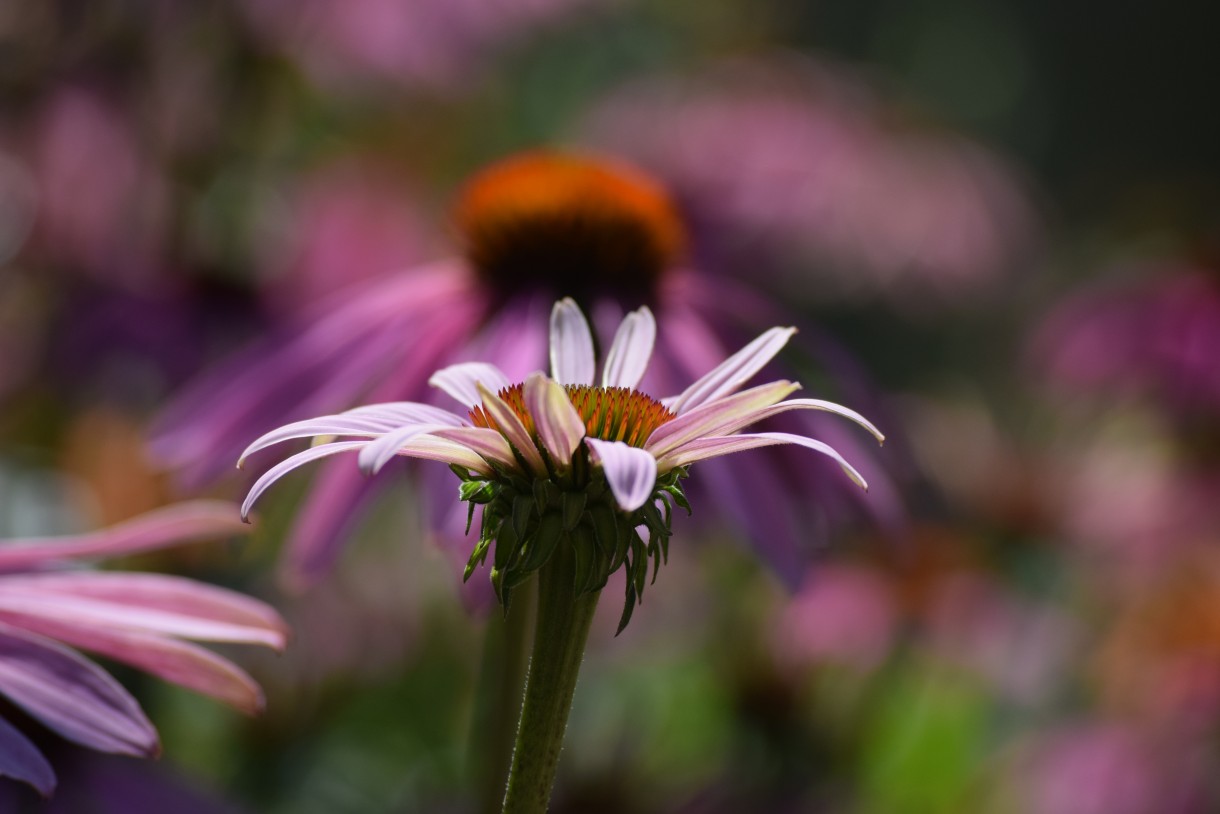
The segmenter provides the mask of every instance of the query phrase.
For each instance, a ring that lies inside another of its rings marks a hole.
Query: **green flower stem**
[[[572,547],[564,540],[538,574],[538,605],[534,642],[521,717],[502,814],[544,814],[548,806],[585,645],[600,593],[593,591],[577,598],[575,590],[575,558]]]
[[[511,606],[507,616],[493,611],[488,621],[479,679],[470,751],[471,769],[478,793],[478,811],[484,814],[495,814],[500,811],[504,796],[516,731],[522,705],[536,605],[536,578],[515,589]]]

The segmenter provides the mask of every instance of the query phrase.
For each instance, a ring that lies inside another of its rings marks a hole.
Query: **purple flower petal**
[[[220,501],[194,501],[152,511],[131,520],[94,533],[55,538],[16,540],[0,545],[0,571],[23,569],[73,558],[111,556],[146,551],[189,542],[248,532],[240,523],[235,505]]]
[[[0,578],[0,609],[74,621],[106,621],[116,625],[189,638],[261,644],[282,650],[286,640],[287,624],[271,606],[244,594],[177,576],[158,574],[114,572],[76,572],[70,573],[15,575]],[[39,613],[38,608],[48,606],[49,613]]]
[[[42,796],[47,797],[55,790],[56,778],[53,770],[48,761],[26,737],[0,717],[0,775],[26,782],[35,788]]]
[[[250,510],[259,497],[273,484],[282,477],[297,468],[311,462],[337,453],[356,450],[366,445],[367,441],[344,441],[323,444],[296,454],[277,464],[262,475],[251,488],[240,509],[240,515],[243,520],[248,520]]]
[[[539,437],[555,465],[567,469],[570,465],[573,454],[585,435],[585,424],[561,385],[541,374],[532,374],[524,383],[524,399],[526,407],[533,419]]]
[[[478,387],[483,399],[482,408],[495,423],[503,434],[527,463],[533,474],[541,476],[546,475],[546,469],[539,452],[526,428],[514,410],[504,401],[481,385]]]
[[[644,450],[617,441],[611,442],[587,437],[585,441],[602,467],[609,485],[619,505],[624,511],[631,512],[641,507],[652,496],[657,476],[657,461],[652,455]]]
[[[67,739],[100,751],[151,757],[160,752],[157,733],[132,696],[100,667],[48,639],[0,623],[0,691],[24,710]]]
[[[440,389],[468,408],[475,406],[482,400],[478,391],[479,383],[496,394],[511,385],[506,375],[495,365],[481,362],[465,362],[446,367],[433,374],[427,384]]]
[[[862,476],[840,454],[827,444],[808,437],[787,433],[769,433],[743,434],[720,437],[708,437],[695,440],[684,445],[680,453],[667,455],[658,461],[659,468],[664,471],[706,459],[776,444],[795,444],[820,452],[833,458],[850,478],[867,491],[867,484]]]
[[[635,389],[645,372],[650,361],[656,336],[656,322],[648,307],[642,307],[624,318],[617,332],[604,364],[603,377],[603,386]]]
[[[29,632],[43,636],[126,663],[168,681],[217,699],[249,714],[261,711],[264,701],[262,691],[250,676],[231,662],[194,644],[168,637],[132,630],[119,629],[107,623],[95,624],[83,619],[71,622],[32,615],[2,614],[3,620]]]
[[[865,428],[881,443],[886,437],[869,421],[857,412],[836,403],[817,399],[791,399],[755,411],[747,415],[741,416],[711,431],[718,435],[727,435],[769,417],[796,409],[828,412],[847,418]]]
[[[376,473],[397,456],[402,446],[411,439],[435,429],[441,429],[443,425],[429,424],[415,424],[396,428],[367,443],[360,451],[358,457],[359,468],[368,475]]]
[[[775,327],[765,332],[694,383],[669,404],[671,410],[680,415],[701,405],[732,393],[760,370],[784,347],[796,329]]]
[[[555,304],[550,319],[550,359],[553,379],[561,384],[593,385],[596,366],[592,336],[589,326],[581,310],[571,298],[564,298]]]

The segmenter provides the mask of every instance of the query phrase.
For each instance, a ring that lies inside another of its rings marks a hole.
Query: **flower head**
[[[495,546],[492,583],[505,606],[512,590],[546,562],[559,545],[571,545],[576,553],[578,590],[598,591],[621,565],[629,572],[622,628],[642,594],[651,557],[655,573],[667,550],[673,504],[690,509],[680,482],[696,462],[764,446],[793,443],[828,455],[860,486],[867,488],[862,476],[831,446],[808,436],[777,432],[742,433],[755,422],[791,410],[820,410],[848,417],[882,440],[880,432],[860,414],[826,400],[786,398],[800,386],[783,380],[740,390],[787,342],[796,329],[773,327],[675,396],[658,400],[636,389],[648,366],[656,336],[655,320],[646,306],[623,319],[602,368],[599,385],[592,333],[576,302],[566,298],[555,305],[550,318],[551,374],[533,372],[516,384],[491,363],[463,363],[440,370],[429,381],[466,407],[466,414],[410,402],[378,404],[282,426],[254,441],[242,456],[292,438],[343,436],[362,440],[326,440],[268,470],[255,484],[243,505],[243,517],[269,485],[302,464],[340,452],[358,451],[361,468],[374,473],[399,454],[448,463],[461,480],[460,499],[469,503],[468,530],[477,506],[483,506],[480,538],[465,569],[467,578]]]
[[[135,553],[231,533],[237,529],[232,505],[199,501],[159,510],[97,533],[54,539],[5,541],[0,547],[0,694],[67,739],[100,751],[150,757],[159,751],[158,735],[136,702],[109,674],[70,648],[81,648],[135,667],[248,712],[261,709],[262,691],[246,673],[226,659],[192,644],[189,640],[248,643],[283,648],[286,626],[275,611],[263,603],[235,592],[168,575],[68,570],[79,559]],[[13,726],[0,718],[0,773],[28,782],[46,795],[56,786],[54,772],[35,746]]]

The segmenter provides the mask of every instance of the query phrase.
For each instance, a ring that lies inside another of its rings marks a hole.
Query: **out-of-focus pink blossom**
[[[148,161],[147,154],[126,116],[102,95],[80,87],[67,87],[48,98],[34,127],[31,149],[39,204],[35,233],[41,250],[81,271],[95,275],[109,284],[142,285],[158,274],[166,219],[168,189],[157,168]]]
[[[1181,416],[1216,415],[1220,404],[1220,296],[1220,276],[1211,270],[1167,263],[1153,275],[1116,284],[1109,282],[1081,290],[1051,312],[1034,339],[1033,353],[1037,364],[1047,370],[1054,383],[1066,390],[1102,398],[1143,396]]]
[[[780,616],[773,637],[773,646],[779,661],[796,666],[821,663],[846,664],[865,673],[877,668],[888,656],[897,632],[898,615],[888,582],[876,572],[862,566],[842,565],[825,565],[817,568],[810,574]]]
[[[763,261],[801,275],[784,278],[789,290],[820,297],[881,293],[910,308],[966,298],[987,291],[1034,247],[1037,232],[1032,208],[1013,169],[982,147],[958,136],[896,124],[898,113],[860,79],[837,67],[812,62],[760,60],[732,62],[692,78],[645,79],[614,94],[581,126],[584,141],[634,159],[670,185],[708,249],[756,270]]]
[[[435,253],[435,240],[429,237],[424,215],[414,206],[407,185],[398,181],[391,170],[366,163],[349,162],[324,168],[307,176],[284,193],[283,207],[265,217],[261,244],[257,249],[267,300],[278,311],[295,311],[343,288],[416,266]]]
[[[423,0],[245,0],[250,18],[268,40],[291,55],[315,81],[325,86],[348,89],[365,86],[372,79],[385,83],[456,89],[478,75],[491,54],[529,33],[606,0]]]
[[[100,751],[151,757],[159,751],[157,733],[136,702],[110,675],[69,648],[81,648],[132,666],[252,713],[262,708],[262,691],[241,668],[189,641],[241,642],[283,648],[287,629],[273,608],[243,595],[176,576],[79,570],[80,560],[148,551],[238,531],[236,506],[201,501],[162,509],[99,532],[71,537],[4,541],[0,546],[0,692],[34,718],[69,740]],[[35,746],[17,729],[0,718],[0,773],[27,782],[46,795],[56,786],[53,770]]]

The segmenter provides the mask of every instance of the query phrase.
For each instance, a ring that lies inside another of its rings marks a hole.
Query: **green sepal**
[[[499,491],[499,487],[491,481],[479,480],[466,480],[459,485],[459,498],[464,501],[481,504],[490,503]]]
[[[578,526],[569,533],[569,539],[573,548],[575,561],[574,574],[574,592],[579,596],[586,592],[586,586],[593,583],[597,579],[589,574],[596,564],[596,546],[591,528],[583,524]]]
[[[474,548],[463,573],[463,582],[468,581],[473,572],[476,567],[484,562],[492,541],[491,537],[485,535],[479,541]]]
[[[599,547],[609,561],[618,560],[619,540],[622,535],[620,530],[617,512],[605,503],[597,503],[589,508],[588,514]]]
[[[534,512],[534,502],[528,495],[519,494],[513,499],[512,510],[512,526],[518,539],[525,539],[530,519]]]
[[[584,513],[587,502],[587,494],[583,492],[564,492],[562,498],[562,523],[564,530],[571,531],[576,527]]]
[[[543,566],[553,553],[564,534],[562,522],[558,513],[554,512],[547,512],[540,520],[536,531],[524,547],[521,561],[516,569],[521,573],[527,576],[535,570]]]
[[[637,597],[632,580],[627,580],[626,597],[623,610],[615,634],[616,638],[624,630],[630,621],[637,602]]]

